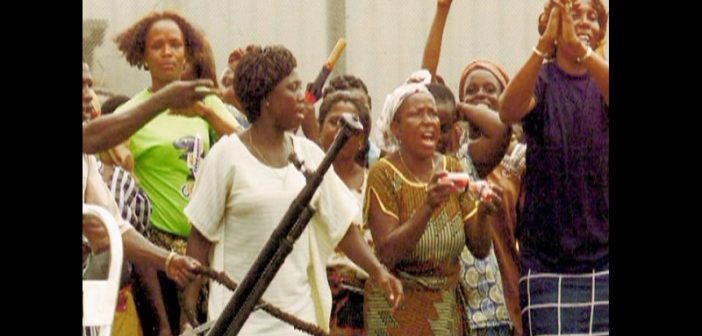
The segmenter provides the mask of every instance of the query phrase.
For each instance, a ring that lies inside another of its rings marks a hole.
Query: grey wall
[[[346,72],[360,77],[368,84],[374,104],[374,115],[381,108],[386,95],[420,65],[424,46],[437,2],[428,0],[151,0],[83,0],[83,19],[104,19],[108,24],[103,43],[94,50],[93,74],[98,85],[110,91],[132,95],[150,84],[148,73],[129,67],[111,40],[114,36],[151,10],[176,9],[204,31],[214,50],[218,73],[226,66],[228,54],[235,47],[243,46],[250,42],[262,44],[283,44],[292,50],[298,60],[298,70],[304,82],[313,80],[337,39],[333,35],[345,32],[348,44],[342,62]],[[482,57],[500,61],[512,77],[532,50],[538,38],[537,19],[546,0],[453,0],[443,40],[442,55],[438,71],[456,94],[460,74],[465,64],[473,58]],[[327,16],[329,8],[337,10],[336,15]],[[338,15],[339,8],[343,8],[346,15]]]

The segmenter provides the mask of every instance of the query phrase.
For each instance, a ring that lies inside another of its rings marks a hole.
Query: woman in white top
[[[296,60],[289,50],[281,46],[272,46],[264,48],[257,47],[242,58],[236,69],[235,82],[236,92],[252,122],[252,126],[242,133],[223,137],[212,149],[202,165],[198,179],[185,213],[194,227],[188,241],[188,255],[227,273],[237,282],[241,281],[293,200],[306,183],[304,176],[287,159],[293,152],[313,171],[325,156],[316,144],[304,138],[291,135],[288,131],[298,127],[304,117],[304,96],[296,69]],[[325,272],[326,262],[337,245],[382,287],[394,306],[398,305],[402,297],[402,284],[382,266],[362,239],[357,227],[350,224],[358,209],[357,202],[346,186],[334,172],[329,170],[310,204],[317,211],[264,294],[263,299],[299,318],[316,324],[328,332],[332,298]],[[259,310],[251,313],[239,335],[297,335],[301,333],[288,325]],[[209,298],[209,320],[217,319],[234,293],[213,282]],[[196,284],[186,290],[185,304],[187,309],[193,304]]]

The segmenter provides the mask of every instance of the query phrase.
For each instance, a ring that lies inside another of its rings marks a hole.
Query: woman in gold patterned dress
[[[398,87],[387,99],[378,126],[388,128],[385,138],[396,143],[398,150],[377,162],[369,171],[364,208],[364,219],[369,226],[375,243],[376,253],[385,265],[402,281],[405,295],[403,304],[394,311],[380,289],[371,283],[367,283],[364,310],[368,335],[463,335],[467,330],[463,316],[463,306],[459,289],[460,253],[466,245],[477,258],[486,257],[491,245],[489,230],[490,214],[483,204],[455,185],[447,176],[449,172],[462,172],[463,168],[456,159],[436,153],[435,148],[440,135],[438,115],[433,97],[422,83],[410,83]],[[486,187],[479,194],[495,198],[499,202],[499,191]],[[426,81],[429,73],[423,70],[423,77],[418,81]]]

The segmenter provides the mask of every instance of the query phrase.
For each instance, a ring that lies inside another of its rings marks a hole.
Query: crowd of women
[[[548,0],[537,21],[540,38],[519,70],[511,76],[495,60],[469,59],[461,73],[457,96],[437,72],[444,30],[452,0],[439,0],[419,68],[388,94],[375,120],[366,83],[351,73],[331,78],[317,107],[306,100],[295,56],[283,45],[260,46],[254,43],[232,51],[220,81],[217,77],[211,47],[204,34],[178,12],[150,12],[113,39],[128,63],[150,73],[151,84],[132,97],[114,96],[101,104],[93,91],[89,65],[83,64],[83,202],[105,206],[118,220],[124,238],[125,264],[113,326],[114,335],[180,335],[220,316],[234,292],[201,274],[206,265],[240,282],[307,179],[288,158],[294,154],[310,172],[316,170],[336,136],[344,112],[357,116],[365,130],[347,141],[309,204],[316,212],[262,297],[270,304],[333,335],[609,335],[608,184],[609,106],[609,66],[601,52],[609,15],[600,0]],[[305,333],[263,311],[255,309],[242,328],[241,335],[296,335]],[[91,262],[99,261],[104,233],[94,221],[84,220],[83,227]]]

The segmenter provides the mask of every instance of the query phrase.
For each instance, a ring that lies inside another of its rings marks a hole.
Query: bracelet
[[[592,48],[588,47],[586,53],[582,56],[576,58],[576,63],[579,64],[580,64],[592,56],[593,52]]]
[[[539,51],[538,49],[535,45],[533,48],[533,53],[540,57],[544,59],[548,59],[549,54]]]
[[[171,251],[167,257],[165,263],[165,273],[170,276],[169,271],[170,264],[175,256],[178,254],[172,251]]]

